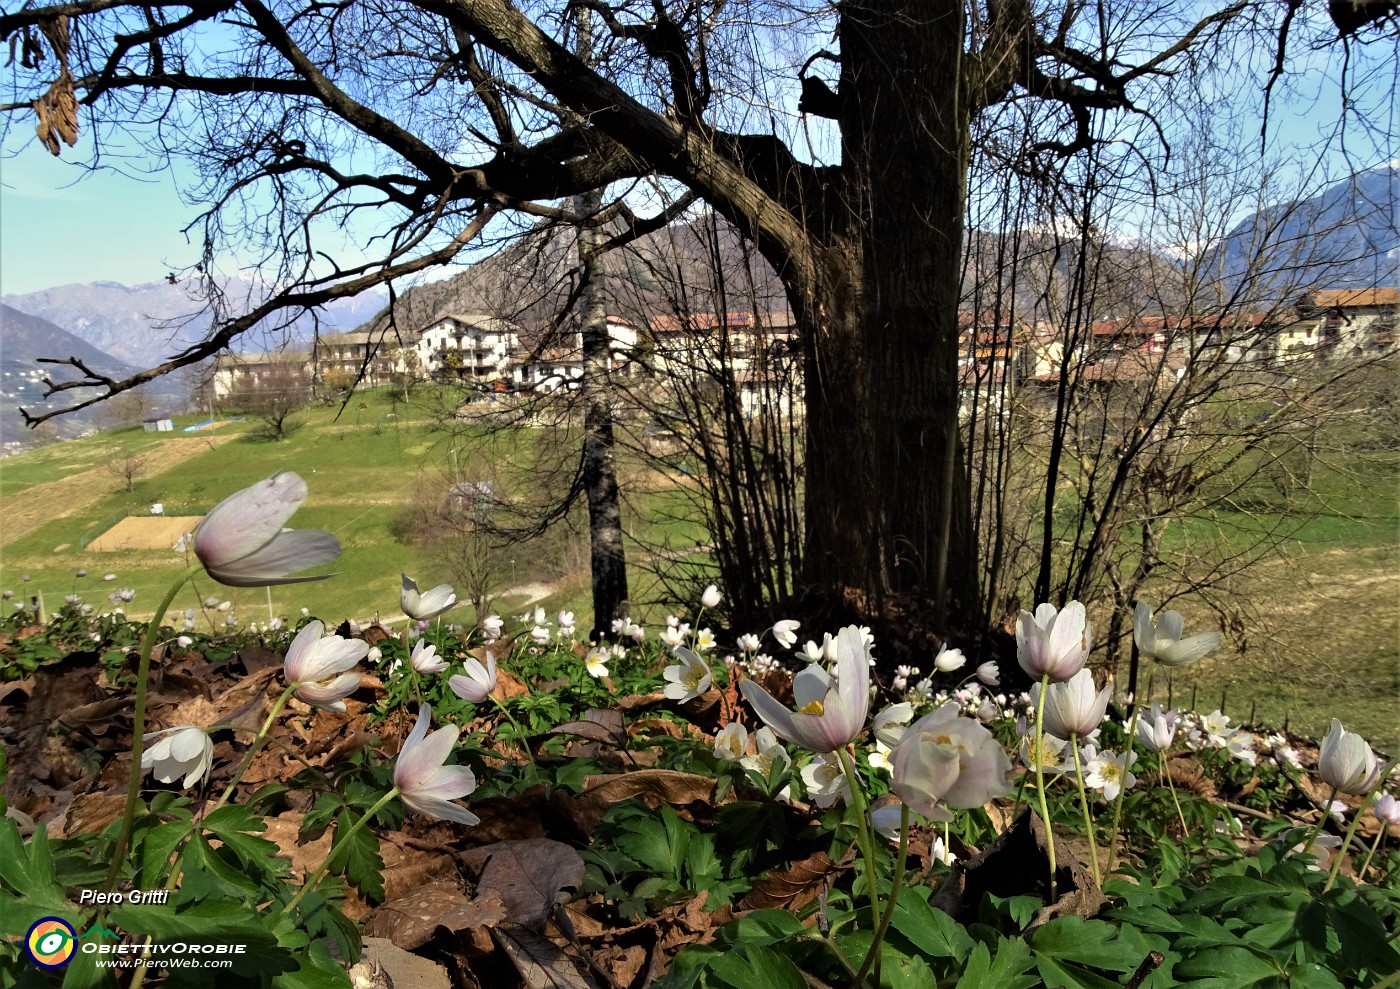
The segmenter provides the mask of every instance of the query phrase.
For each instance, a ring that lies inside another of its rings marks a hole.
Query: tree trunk
[[[916,15],[904,0],[866,0],[846,6],[842,19],[841,123],[848,237],[833,235],[822,258],[818,297],[804,325],[820,327],[808,350],[807,584],[870,615],[895,619],[910,603],[933,603],[935,619],[949,602],[966,609],[975,602],[975,555],[958,426],[957,327],[963,206],[968,158],[969,118],[959,86],[963,25],[960,5]]]
[[[618,485],[616,476],[613,419],[613,391],[610,384],[611,353],[601,259],[596,253],[602,237],[596,227],[585,227],[579,232],[584,282],[581,301],[582,365],[581,396],[584,406],[582,478],[589,510],[592,592],[594,612],[592,638],[598,639],[607,634],[621,604],[628,598],[628,590]],[[580,212],[587,216],[597,211],[601,203],[601,190],[579,197]]]

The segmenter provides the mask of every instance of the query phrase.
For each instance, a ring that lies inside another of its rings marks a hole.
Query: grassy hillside
[[[331,406],[301,414],[302,427],[281,443],[255,439],[253,422],[235,422],[193,434],[157,434],[129,428],[0,460],[0,588],[28,595],[41,592],[50,607],[72,592],[106,606],[106,594],[120,587],[137,590],[128,613],[148,614],[187,559],[170,549],[94,552],[84,546],[125,516],[147,516],[151,502],[162,502],[167,515],[200,516],[227,494],[280,470],[295,470],[306,478],[311,494],[291,525],[334,531],[344,547],[334,580],[266,589],[225,589],[203,578],[174,607],[193,607],[208,594],[230,601],[241,622],[265,622],[271,614],[298,615],[303,607],[327,621],[398,614],[398,573],[403,569],[429,585],[451,578],[433,570],[394,524],[426,471],[431,473],[457,455],[452,439],[410,406],[393,406],[383,391],[359,394],[343,412]],[[1400,708],[1400,506],[1397,502],[1397,457],[1387,452],[1357,463],[1349,474],[1319,470],[1313,500],[1299,516],[1297,502],[1243,506],[1185,522],[1169,538],[1197,547],[1205,540],[1230,539],[1243,527],[1283,520],[1293,530],[1283,546],[1286,558],[1253,568],[1237,580],[1235,593],[1250,606],[1232,648],[1175,677],[1172,699],[1208,710],[1225,698],[1226,711],[1239,721],[1254,710],[1260,718],[1318,734],[1336,714],[1389,750],[1400,752],[1400,730],[1393,713]],[[687,493],[659,476],[634,498],[626,523],[638,537],[690,548],[706,536],[697,522],[677,521]],[[586,624],[590,603],[585,554],[576,558],[575,571],[551,582],[541,603],[551,611],[568,607]],[[676,605],[661,599],[659,584],[637,566],[641,553],[629,547],[636,617],[656,624]],[[502,577],[503,587],[526,585],[542,579],[541,550],[520,546]],[[109,465],[131,455],[147,458],[131,493]],[[1173,603],[1197,629],[1210,624],[1204,609],[1188,600]],[[514,594],[496,603],[502,615],[521,610],[526,596]],[[539,438],[527,436],[500,441],[519,444]]]
[[[167,516],[200,516],[230,493],[280,470],[294,470],[306,479],[311,495],[290,524],[298,528],[323,528],[336,533],[344,549],[333,580],[272,588],[243,590],[216,586],[204,578],[174,603],[176,608],[192,607],[209,594],[228,600],[242,621],[266,622],[270,613],[297,615],[302,607],[330,621],[398,614],[398,574],[402,569],[431,584],[448,578],[430,571],[417,550],[398,536],[394,520],[412,499],[423,472],[443,466],[455,453],[449,436],[410,406],[392,405],[383,391],[358,395],[342,413],[337,406],[314,409],[300,415],[301,427],[280,443],[257,439],[255,422],[232,422],[193,434],[178,432],[195,418],[178,419],[175,434],[124,429],[6,459],[0,469],[5,521],[0,526],[0,586],[28,596],[40,592],[51,607],[73,592],[97,603],[118,587],[136,589],[136,599],[125,608],[131,614],[149,613],[186,561],[185,554],[166,549],[93,552],[86,544],[126,516],[148,516],[150,504],[160,501]],[[538,579],[528,546],[521,548],[507,578],[524,584]],[[128,457],[146,458],[131,492],[109,465]],[[563,607],[581,600],[577,587],[567,586],[544,603]],[[644,517],[633,523],[640,533],[654,533],[657,524]],[[111,583],[101,579],[107,572],[118,575]],[[517,603],[506,597],[502,610]]]

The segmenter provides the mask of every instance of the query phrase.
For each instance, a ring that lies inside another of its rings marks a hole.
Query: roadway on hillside
[[[0,527],[0,546],[7,545],[33,532],[51,520],[78,514],[115,491],[122,483],[109,467],[104,465],[69,475],[61,480],[42,483],[23,490],[6,499],[3,523]],[[183,461],[208,451],[234,437],[232,435],[167,439],[143,454],[153,468],[148,476],[154,476]]]

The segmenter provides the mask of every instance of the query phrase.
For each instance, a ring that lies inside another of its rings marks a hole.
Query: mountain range
[[[122,363],[143,368],[157,364],[205,337],[212,318],[195,282],[170,282],[165,280],[129,286],[109,281],[64,285],[28,293],[3,295],[0,302],[21,312],[47,320]],[[368,291],[359,297],[330,303],[318,314],[322,333],[350,330],[369,319],[383,304],[384,295]],[[220,285],[228,306],[239,313],[267,297],[269,288],[248,278],[233,278]],[[240,338],[240,350],[272,349],[282,343],[255,327]],[[309,317],[302,317],[291,328],[294,343],[310,339],[315,325]]]
[[[45,431],[37,434],[25,427],[19,408],[36,413],[94,393],[76,389],[59,394],[59,402],[45,401],[46,377],[58,382],[75,380],[79,373],[71,367],[38,363],[37,357],[76,358],[96,373],[116,378],[126,377],[139,369],[120,361],[47,320],[20,311],[0,303],[0,448],[7,450],[33,445],[48,439],[73,437],[90,431],[100,422],[109,421],[111,411],[95,407],[57,418]],[[143,401],[153,412],[178,403],[183,391],[175,382],[157,382],[142,387]]]
[[[1312,197],[1254,213],[1235,226],[1204,265],[1227,286],[1256,277],[1249,298],[1286,302],[1307,289],[1400,286],[1400,165],[1398,161],[1355,174]],[[5,376],[3,403],[39,405],[37,379],[54,368],[33,363],[36,357],[80,357],[96,370],[119,376],[160,362],[204,337],[211,320],[194,283],[152,282],[131,286],[103,281],[0,297],[0,370]],[[519,322],[527,347],[547,346],[580,279],[574,230],[542,225],[454,276],[408,288],[397,294],[391,314],[384,293],[372,292],[325,306],[315,321],[303,316],[285,332],[253,328],[234,344],[243,352],[305,345],[314,332],[339,332],[358,328],[417,329],[444,312],[490,312]],[[643,322],[658,312],[781,311],[788,308],[779,281],[769,265],[726,223],[702,211],[604,257],[609,311]],[[1118,270],[1116,295],[1169,309],[1179,304],[1179,259],[1145,244],[1120,244],[1107,242],[1104,270]],[[995,293],[986,288],[1005,279],[1007,234],[968,231],[968,278],[980,277],[984,297],[1014,298],[1020,311],[1030,312],[1046,290],[1024,271]],[[229,308],[242,312],[268,295],[267,285],[239,277],[221,286]],[[1044,232],[1016,232],[1017,251],[1047,253]],[[1042,270],[1042,277],[1060,281],[1069,276],[1062,263]],[[151,383],[151,397],[180,391],[182,386]],[[969,306],[986,306],[969,295]]]

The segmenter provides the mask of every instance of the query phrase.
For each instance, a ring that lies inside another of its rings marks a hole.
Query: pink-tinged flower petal
[[[450,820],[468,826],[474,826],[480,824],[480,817],[462,807],[445,799],[434,797],[419,796],[411,797],[401,795],[401,799],[405,806],[419,813],[444,820]]]
[[[456,602],[456,597],[451,585],[442,584],[420,594],[416,582],[406,574],[401,573],[401,608],[408,617],[417,620],[426,620],[436,616],[451,608]]]
[[[457,696],[472,703],[483,703],[497,687],[497,667],[493,653],[487,652],[487,665],[483,666],[475,657],[468,657],[465,663],[467,676],[457,675],[449,678],[449,687]]]
[[[334,575],[328,574],[293,577],[287,575],[328,563],[338,558],[341,552],[340,544],[333,534],[319,530],[284,530],[265,545],[243,558],[219,565],[206,563],[206,570],[212,578],[228,586],[249,587],[319,581]]]
[[[289,683],[301,682],[310,679],[305,673],[307,666],[314,652],[314,648],[324,634],[324,623],[314,618],[300,629],[290,645],[284,659],[284,675]]]
[[[259,586],[323,579],[327,575],[293,578],[286,575],[328,562],[339,556],[340,548],[334,536],[326,532],[285,530],[283,526],[307,496],[305,481],[295,473],[282,472],[231,495],[213,508],[194,531],[194,551],[212,578],[230,586]]]
[[[816,667],[810,667],[794,679],[794,693],[803,708],[819,705],[820,713],[791,712],[753,681],[744,681],[739,688],[759,716],[775,733],[802,747],[818,753],[829,753],[849,743],[863,731],[869,704],[869,665],[864,641],[859,629],[852,626],[841,630],[836,640],[838,678],[834,686],[827,675]],[[822,696],[811,696],[818,691],[825,691]]]
[[[752,680],[745,680],[740,683],[740,690],[763,722],[769,726],[778,735],[798,744],[802,744],[796,736],[793,724],[794,713],[785,707],[760,686]]]
[[[431,706],[423,705],[414,729],[406,739],[395,766],[393,777],[404,805],[420,813],[469,825],[480,823],[476,815],[450,802],[473,791],[477,784],[474,775],[468,767],[443,765],[458,739],[459,729],[455,726],[447,726],[429,734],[428,730],[431,720]]]
[[[300,684],[295,691],[295,696],[307,704],[324,709],[342,712],[346,710],[343,699],[356,691],[361,685],[360,674],[346,673],[326,683],[309,682]]]
[[[431,675],[443,672],[450,666],[437,655],[436,646],[428,643],[421,639],[415,645],[410,656],[410,664],[417,673],[425,675]]]
[[[321,681],[350,670],[367,656],[370,646],[362,640],[345,638],[335,635],[322,638],[320,634],[324,627],[320,621],[313,621],[300,631],[289,648],[284,664],[284,675],[289,683],[304,683]]]

